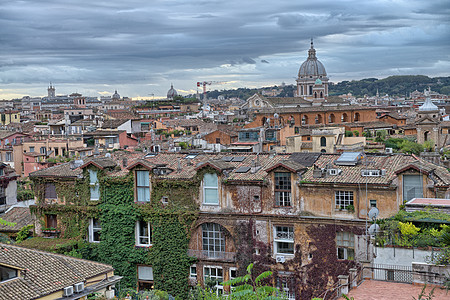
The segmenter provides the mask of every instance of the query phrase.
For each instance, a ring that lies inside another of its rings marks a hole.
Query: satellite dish
[[[369,212],[368,215],[371,220],[372,218],[372,220],[377,218],[379,214],[379,210],[375,207],[372,207]]]
[[[378,232],[380,231],[380,226],[377,224],[373,224],[369,227],[368,232],[370,235],[374,235]]]
[[[361,215],[359,216],[363,216],[367,215],[367,213],[366,209],[361,209],[359,214]]]

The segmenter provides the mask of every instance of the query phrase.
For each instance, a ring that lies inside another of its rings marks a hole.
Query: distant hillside
[[[350,81],[343,81],[335,84],[331,83],[329,86],[329,95],[338,95],[350,93],[357,97],[362,97],[366,94],[370,96],[375,96],[378,88],[380,96],[387,94],[395,96],[403,96],[408,95],[415,90],[422,91],[430,86],[432,90],[444,94],[450,95],[450,76],[446,77],[438,77],[432,78],[421,75],[408,75],[404,76],[392,76],[382,79],[372,78]],[[284,89],[279,96],[282,97],[292,97],[295,89],[295,85],[287,85],[284,87],[275,86],[256,89],[241,88],[232,90],[211,91],[207,92],[209,98],[217,98],[220,94],[227,98],[238,97],[242,99],[246,99],[254,94],[263,90],[267,91],[280,88]]]
[[[336,84],[330,85],[329,90],[330,95],[339,95],[351,92],[354,96],[361,97],[366,94],[370,96],[375,96],[378,88],[380,95],[390,94],[388,95],[401,96],[408,95],[415,90],[421,91],[421,92],[429,87],[434,91],[444,94],[450,95],[450,77],[438,77],[432,78],[421,75],[409,75],[405,76],[392,76],[379,80],[375,78],[369,78],[356,81],[343,81]]]

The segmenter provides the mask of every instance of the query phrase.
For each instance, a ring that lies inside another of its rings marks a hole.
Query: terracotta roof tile
[[[6,221],[15,223],[17,223],[13,226],[4,225],[0,224],[0,231],[5,232],[16,232],[20,231],[22,227],[32,224],[34,221],[34,219],[30,212],[30,209],[27,207],[13,207],[0,217]]]
[[[25,270],[25,276],[5,281],[0,283],[0,299],[10,300],[11,299],[34,299],[62,289],[106,272],[113,271],[112,266],[104,264],[51,253],[4,244],[0,244],[0,264],[5,264],[21,270]]]

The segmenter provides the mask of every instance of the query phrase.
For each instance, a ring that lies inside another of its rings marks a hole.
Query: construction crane
[[[207,85],[218,84],[223,84],[227,82],[219,81],[203,81],[201,82],[197,82],[197,96],[198,94],[198,88],[202,86],[203,88],[203,102],[205,102],[207,98],[206,97],[206,87]]]

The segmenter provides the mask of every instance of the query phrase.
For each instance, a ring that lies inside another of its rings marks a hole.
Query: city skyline
[[[449,4],[445,1],[373,1],[366,3],[359,1],[317,1],[299,4],[286,1],[268,4],[257,1],[236,2],[206,1],[194,3],[186,1],[141,1],[93,3],[80,0],[62,4],[57,1],[13,1],[2,5],[0,12],[0,27],[2,31],[0,55],[0,99],[20,98],[25,95],[44,96],[50,81],[55,86],[57,94],[81,93],[88,96],[112,95],[116,89],[123,97],[144,98],[164,96],[172,83],[180,94],[196,93],[196,81],[218,81],[226,83],[207,87],[211,89],[229,89],[241,87],[261,87],[282,83],[293,84],[301,63],[306,59],[312,36],[318,58],[324,65],[332,82],[372,77],[383,78],[392,75],[410,75],[447,76],[450,63]]]

